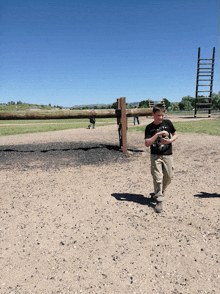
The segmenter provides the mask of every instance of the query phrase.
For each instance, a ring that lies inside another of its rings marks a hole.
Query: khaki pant
[[[167,187],[171,182],[173,175],[173,159],[172,155],[157,155],[151,154],[151,173],[153,178],[155,198],[159,201],[163,201],[164,199],[164,194]]]

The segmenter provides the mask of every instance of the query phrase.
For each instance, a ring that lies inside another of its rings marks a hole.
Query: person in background
[[[90,125],[89,123],[88,128],[89,130],[92,124],[93,126],[93,130],[95,127],[95,123],[96,119],[94,118],[90,118]]]
[[[135,120],[137,120],[138,126],[140,124],[139,119],[139,117],[137,116],[135,116],[133,122],[135,126]],[[135,106],[135,110],[137,110],[137,106]]]

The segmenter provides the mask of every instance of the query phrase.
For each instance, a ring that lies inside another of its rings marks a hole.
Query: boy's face
[[[165,113],[162,111],[157,111],[156,113],[152,113],[152,115],[154,118],[154,124],[160,124],[162,121],[164,117]]]

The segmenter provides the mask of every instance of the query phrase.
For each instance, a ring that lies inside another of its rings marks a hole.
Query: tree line
[[[195,98],[188,95],[188,96],[183,96],[180,102],[177,102],[171,103],[168,99],[164,98],[163,99],[165,103],[166,107],[167,110],[176,111],[182,111],[182,110],[186,111],[190,111],[194,109],[195,107]],[[211,99],[212,105],[212,109],[215,110],[220,110],[220,91],[218,94],[214,93],[212,95],[212,101]],[[148,108],[149,106],[149,100],[144,100],[139,103],[139,108]],[[199,99],[199,103],[204,103],[208,102],[208,98],[204,97],[205,96],[200,96],[198,97],[203,97],[205,98]],[[150,100],[150,102],[154,102],[152,101]]]
[[[167,110],[176,111],[190,111],[194,109],[195,107],[195,98],[189,95],[182,97],[181,102],[177,102],[171,103],[168,99],[164,98],[163,99],[165,103],[166,107]],[[99,109],[117,109],[118,107],[117,102],[113,102],[115,103],[99,107],[97,106],[86,106],[75,108],[77,107],[70,107],[70,109],[92,109],[90,108]],[[212,109],[215,110],[220,110],[220,92],[217,93],[219,94],[213,93],[212,96]],[[149,101],[154,102],[151,100],[143,100],[136,104],[138,108],[149,108]],[[208,102],[208,98],[207,98],[203,96],[199,96],[205,98],[199,99],[199,103],[203,103]],[[126,102],[126,107],[127,109],[131,109],[135,107],[133,104],[127,103]],[[47,107],[63,109],[63,107],[58,105],[52,107],[50,103]],[[16,104],[14,101],[11,101],[6,104],[10,105],[14,105]],[[27,103],[23,103],[19,100],[16,105],[22,105]],[[45,106],[46,105],[42,105],[39,107],[44,108]],[[0,103],[1,106],[3,104],[1,103]]]

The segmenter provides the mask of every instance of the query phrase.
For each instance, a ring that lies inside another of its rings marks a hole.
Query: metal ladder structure
[[[153,108],[156,104],[163,104],[163,105],[165,108],[166,110],[166,105],[164,100],[163,99],[162,97],[161,101],[151,101],[148,97],[149,104],[149,108]]]
[[[207,110],[208,112],[208,117],[211,117],[212,97],[213,80],[214,70],[215,47],[214,46],[213,49],[212,58],[208,59],[206,59],[200,58],[200,46],[198,49],[197,74],[196,83],[195,102],[194,117],[196,117],[197,113],[197,111],[202,110]],[[200,97],[204,95],[199,95],[199,93],[210,93],[205,95],[208,95],[208,97]],[[204,99],[208,102],[204,102],[200,103],[201,99]],[[208,61],[208,63],[204,62],[200,62],[203,61]],[[199,88],[201,87],[207,87],[205,88]]]

